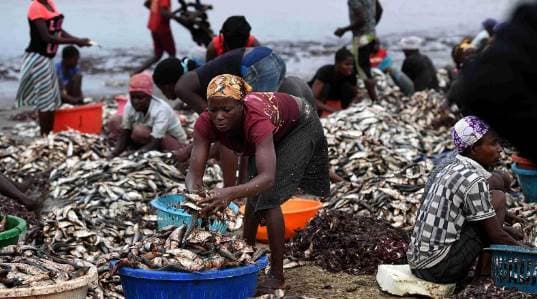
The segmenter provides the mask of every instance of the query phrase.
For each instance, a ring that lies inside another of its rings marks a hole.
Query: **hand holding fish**
[[[210,203],[200,211],[200,214],[205,216],[210,215],[223,210],[228,206],[233,199],[231,191],[229,188],[216,188],[209,192],[207,198],[201,201],[200,206],[206,203]]]

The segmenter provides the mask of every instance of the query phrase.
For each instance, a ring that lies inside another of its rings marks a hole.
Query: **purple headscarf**
[[[471,146],[481,139],[490,129],[488,125],[482,120],[475,116],[466,116],[457,122],[454,126],[451,131],[451,135],[454,143],[458,152],[461,153],[467,148]]]
[[[492,18],[488,18],[482,22],[482,25],[484,29],[490,32],[492,32],[495,25],[497,25],[498,21]]]

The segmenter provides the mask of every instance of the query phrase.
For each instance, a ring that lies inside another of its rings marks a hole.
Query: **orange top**
[[[220,55],[224,54],[224,46],[223,41],[224,43],[224,38],[222,34],[216,35],[218,36],[213,37],[212,41],[213,47],[214,47],[216,52],[216,56],[220,56]],[[255,41],[255,37],[252,35],[250,35],[246,44],[245,47],[251,47],[253,46]]]

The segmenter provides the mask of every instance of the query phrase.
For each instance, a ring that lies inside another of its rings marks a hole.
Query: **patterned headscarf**
[[[153,82],[151,74],[147,72],[143,72],[132,76],[129,82],[129,92],[142,92],[150,96],[152,96],[153,90]]]
[[[489,126],[482,120],[475,116],[466,116],[457,122],[454,126],[451,131],[451,135],[454,143],[458,152],[461,153],[467,148],[471,146],[481,139],[489,130]]]
[[[242,101],[245,95],[252,91],[252,87],[247,83],[240,77],[234,75],[228,74],[223,74],[215,77],[211,80],[207,88],[207,98],[218,96],[223,97],[231,98],[235,100]]]

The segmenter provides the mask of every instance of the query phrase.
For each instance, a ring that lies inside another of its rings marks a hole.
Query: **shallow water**
[[[241,14],[246,16],[252,26],[252,31],[261,42],[269,43],[287,59],[289,73],[309,78],[317,68],[332,61],[333,50],[350,42],[350,33],[340,39],[332,35],[336,27],[349,24],[346,1],[295,0],[291,1],[274,0],[270,1],[208,0],[215,7],[208,15],[215,33],[229,15]],[[67,31],[82,37],[90,37],[101,44],[102,48],[83,48],[82,57],[93,74],[86,76],[85,86],[86,92],[92,95],[121,92],[128,76],[125,70],[134,67],[146,55],[150,55],[152,47],[150,36],[146,26],[148,15],[142,1],[128,0],[56,0],[56,4],[66,17],[64,27]],[[396,62],[400,61],[401,56],[396,43],[403,35],[416,34],[427,38],[426,51],[439,66],[449,62],[449,47],[464,34],[476,34],[480,29],[480,23],[485,17],[507,18],[516,0],[381,0],[384,7],[384,15],[378,27],[378,33],[391,50]],[[0,5],[0,26],[5,29],[0,37],[2,48],[0,54],[0,107],[12,101],[16,91],[16,79],[21,56],[30,39],[26,15],[29,0],[1,0]],[[194,46],[189,33],[173,21],[172,26],[178,51],[184,55]],[[178,6],[173,0],[171,5]]]

